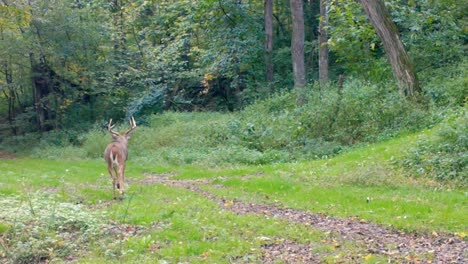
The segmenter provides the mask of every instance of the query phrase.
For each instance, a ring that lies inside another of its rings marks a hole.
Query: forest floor
[[[407,233],[394,229],[388,228],[353,217],[345,218],[332,217],[322,214],[315,214],[308,212],[279,206],[277,203],[261,204],[243,202],[242,199],[227,200],[203,189],[204,185],[216,188],[228,188],[223,185],[213,183],[214,179],[173,179],[171,174],[146,174],[144,179],[140,179],[138,183],[143,185],[160,184],[172,187],[184,188],[199,194],[216,203],[223,209],[239,214],[253,214],[262,215],[267,218],[281,219],[300,224],[329,234],[329,238],[334,241],[334,246],[338,247],[347,241],[363,245],[367,250],[369,256],[376,255],[386,258],[389,262],[410,263],[468,263],[468,247],[465,240],[451,234],[442,234],[434,232],[430,235],[414,233]],[[262,263],[276,263],[280,261],[286,263],[321,263],[326,252],[314,252],[313,248],[317,246],[313,243],[307,244],[301,244],[293,241],[281,240],[280,242],[274,241],[263,245]],[[420,260],[418,256],[431,255],[430,260]],[[349,255],[349,261],[358,263],[360,259],[352,259],[357,256]],[[214,180],[223,180],[221,177]]]

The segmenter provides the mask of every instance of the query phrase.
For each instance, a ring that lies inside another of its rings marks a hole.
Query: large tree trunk
[[[274,71],[272,55],[273,51],[273,0],[265,0],[264,18],[265,22],[265,53],[266,75],[266,80],[269,84],[271,86],[274,80]]]
[[[329,81],[329,76],[328,47],[328,35],[327,31],[328,19],[328,15],[327,10],[328,0],[320,0],[320,7],[319,42],[319,81],[322,86]]]
[[[291,42],[292,59],[294,78],[294,86],[297,91],[298,98],[297,99],[297,104],[302,105],[306,103],[304,91],[306,84],[306,78],[304,56],[304,23],[303,4],[303,0],[290,0],[292,21],[292,44]]]
[[[415,99],[419,99],[421,91],[414,67],[399,37],[399,33],[397,28],[384,4],[381,0],[359,0],[384,46],[385,51],[392,67],[393,73],[398,83],[401,92],[404,96]]]

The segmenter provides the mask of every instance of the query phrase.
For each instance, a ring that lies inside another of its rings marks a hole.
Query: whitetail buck
[[[107,164],[108,170],[113,182],[113,187],[114,201],[116,198],[116,188],[119,189],[119,198],[123,200],[124,188],[124,174],[128,152],[127,146],[128,140],[136,126],[133,116],[130,120],[130,129],[123,134],[122,135],[112,130],[115,125],[112,125],[112,119],[110,119],[108,126],[108,131],[111,133],[113,141],[109,144],[107,146],[104,153],[104,158]]]

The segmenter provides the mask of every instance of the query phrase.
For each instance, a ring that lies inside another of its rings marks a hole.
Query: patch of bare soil
[[[271,218],[276,218],[302,224],[314,229],[329,233],[339,240],[364,245],[368,253],[385,257],[389,262],[408,263],[468,263],[468,248],[465,240],[449,234],[435,234],[431,235],[419,234],[411,234],[387,228],[351,217],[346,219],[331,217],[320,214],[315,214],[305,211],[288,208],[282,208],[274,204],[262,204],[246,203],[239,201],[228,201],[200,188],[200,185],[207,185],[212,183],[208,179],[191,180],[177,180],[171,179],[171,175],[159,175],[147,174],[146,179],[142,180],[142,184],[160,184],[187,189],[195,192],[219,204],[223,208],[239,214],[259,214]],[[313,245],[305,245],[292,242],[270,243],[262,247],[264,251],[262,261],[266,263],[274,263],[278,261],[289,263],[319,263],[322,256],[313,253]]]
[[[264,252],[261,258],[262,263],[276,263],[280,262],[289,263],[318,263],[322,262],[322,256],[318,253],[312,253],[311,250],[315,245],[311,244],[306,245],[300,244],[290,241],[285,241],[278,243],[266,244],[262,246]]]
[[[143,233],[144,229],[143,227],[135,225],[124,224],[120,224],[116,222],[110,222],[106,227],[104,231],[104,234],[108,235],[117,236],[121,236],[123,240],[125,240],[130,237],[138,235],[142,233]]]
[[[10,159],[8,160],[16,159],[16,156],[13,154],[3,151],[0,150],[0,159]]]

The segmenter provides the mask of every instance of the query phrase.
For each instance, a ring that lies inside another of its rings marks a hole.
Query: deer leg
[[[116,183],[114,179],[113,182],[113,199],[116,200]]]
[[[112,179],[113,189],[113,199],[116,200],[116,177],[114,175],[115,172],[113,168],[111,167],[109,167],[108,170],[110,175]]]
[[[120,178],[122,187],[122,193],[124,193],[124,189],[125,175],[124,177],[125,171],[125,162],[122,167],[121,176],[121,180]]]
[[[123,198],[124,189],[123,172],[123,167],[121,167],[119,166],[117,174],[117,178],[119,189],[119,197],[121,201]]]

